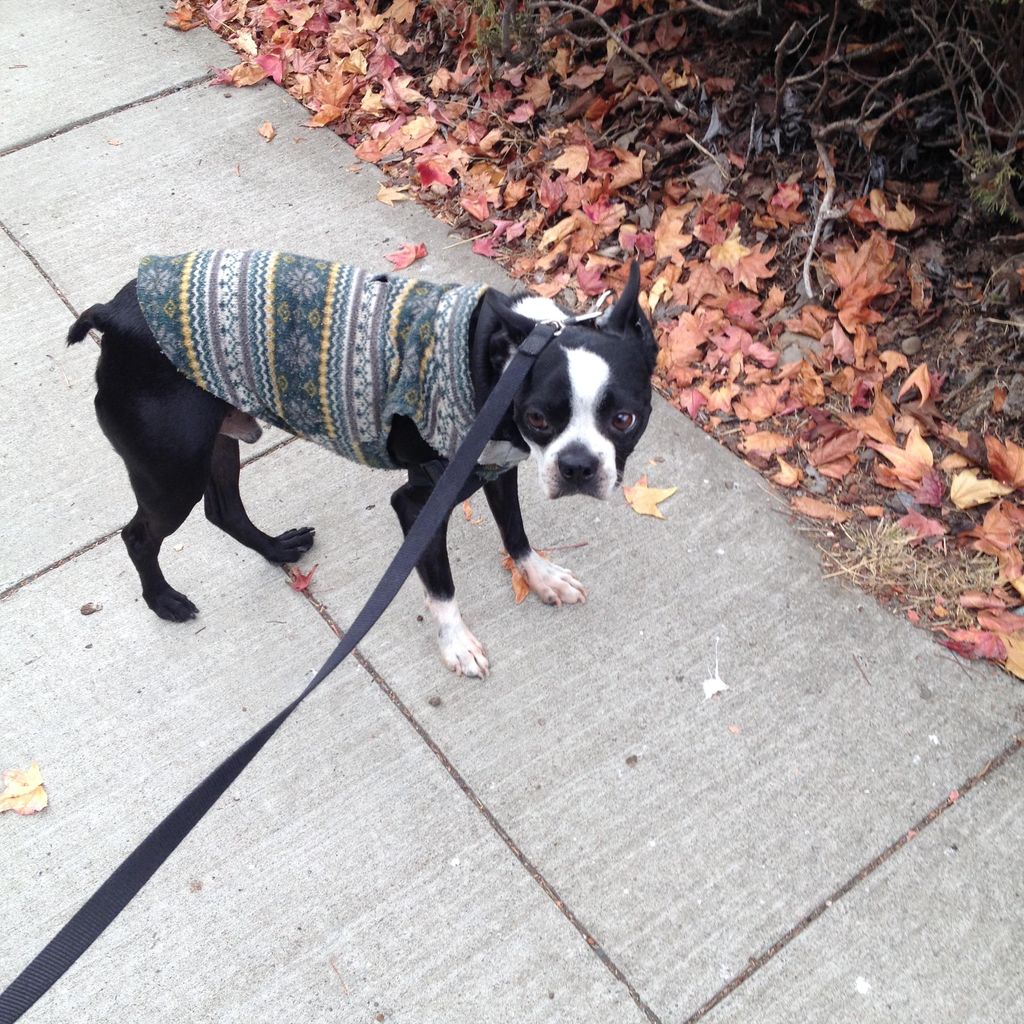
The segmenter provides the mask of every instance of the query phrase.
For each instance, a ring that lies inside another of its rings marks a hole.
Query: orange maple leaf
[[[759,245],[741,258],[732,270],[732,279],[733,286],[741,285],[756,294],[758,290],[758,279],[768,279],[774,276],[775,272],[767,267],[768,262],[774,258],[777,248],[773,246],[768,252],[762,251]]]
[[[1024,488],[1024,449],[1008,439],[1004,444],[994,437],[986,436],[985,440],[989,469],[995,479],[1002,483],[1015,489]]]
[[[879,482],[889,486],[915,488],[921,481],[926,471],[932,468],[934,461],[931,449],[921,436],[920,429],[915,425],[908,435],[903,449],[893,444],[885,444],[869,441],[869,445],[881,454],[892,464],[896,482],[887,482],[885,475],[879,476]],[[887,467],[879,466],[880,471]]]
[[[812,518],[838,523],[842,523],[851,517],[852,513],[840,509],[832,504],[807,496],[801,496],[792,500],[791,507],[799,513]]]
[[[508,554],[505,554],[502,560],[502,567],[511,573],[511,581],[516,605],[521,604],[530,593],[530,587],[525,577],[513,560]],[[539,550],[537,553],[545,557]]]
[[[859,324],[874,323],[882,320],[882,315],[870,307],[871,301],[896,289],[886,281],[893,268],[894,244],[876,231],[857,250],[845,246],[837,251],[835,263],[825,265],[840,287],[840,295],[835,305],[843,326],[850,332]]]
[[[711,267],[716,270],[727,269],[733,271],[741,261],[753,251],[741,243],[739,225],[735,224],[726,239],[721,242],[710,247],[707,254]]]
[[[623,493],[628,503],[638,514],[650,516],[661,519],[666,518],[657,506],[661,502],[672,496],[678,489],[677,487],[665,488],[652,488],[648,486],[646,474],[641,476],[634,486],[623,486]]]

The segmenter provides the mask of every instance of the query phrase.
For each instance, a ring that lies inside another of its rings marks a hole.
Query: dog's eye
[[[526,413],[526,421],[530,428],[536,431],[542,432],[548,430],[550,425],[545,416],[536,410],[532,410]]]
[[[624,433],[630,430],[636,422],[637,418],[633,412],[620,411],[613,416],[611,422],[614,429]]]

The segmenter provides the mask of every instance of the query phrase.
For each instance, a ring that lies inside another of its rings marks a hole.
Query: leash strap
[[[148,881],[293,712],[359,643],[392,601],[422,555],[428,543],[453,508],[478,459],[538,355],[557,332],[559,326],[540,322],[523,342],[485,402],[464,441],[445,470],[377,586],[341,641],[300,695],[213,770],[151,833],[147,836],[0,995],[0,1024],[13,1024],[72,966]]]

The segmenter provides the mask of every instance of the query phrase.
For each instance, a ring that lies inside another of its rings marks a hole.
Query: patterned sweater
[[[192,382],[241,410],[328,447],[353,460],[378,468],[397,468],[386,450],[391,419],[398,414],[412,419],[424,440],[443,457],[452,457],[476,415],[468,363],[469,321],[485,288],[434,284],[280,252],[216,250],[166,257],[149,256],[141,261],[137,283],[139,304],[163,352]]]

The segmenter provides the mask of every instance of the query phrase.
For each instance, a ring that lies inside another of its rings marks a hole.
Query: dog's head
[[[491,337],[491,363],[500,369],[539,320],[561,324],[559,332],[538,358],[514,403],[514,423],[536,458],[542,490],[550,499],[578,493],[607,499],[621,481],[626,461],[646,428],[651,410],[651,378],[658,350],[651,325],[639,304],[639,269],[632,264],[626,288],[610,310],[593,319],[578,321],[549,300],[530,296],[512,300],[499,296],[492,301],[502,328]]]

